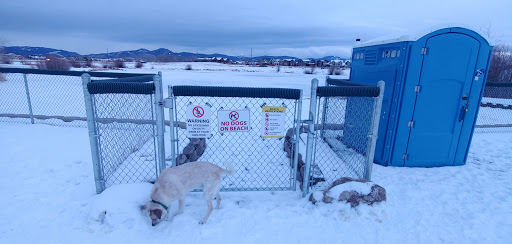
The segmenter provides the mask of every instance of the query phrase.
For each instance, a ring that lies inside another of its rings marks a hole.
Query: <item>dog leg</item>
[[[175,215],[180,214],[181,214],[185,211],[183,211],[184,205],[184,199],[182,198],[180,198],[178,202],[178,213]]]
[[[206,215],[199,223],[199,224],[203,224],[206,223],[207,220],[209,216],[213,210],[212,200],[214,199],[209,198],[207,199],[208,211]]]
[[[217,193],[216,196],[216,201],[217,203],[216,208],[219,209],[220,207],[221,198],[219,193]]]

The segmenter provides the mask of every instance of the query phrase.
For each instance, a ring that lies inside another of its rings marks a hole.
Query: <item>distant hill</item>
[[[66,57],[73,57],[80,56],[78,53],[55,49],[42,47],[17,46],[14,46],[8,47],[7,46],[3,48],[6,53],[11,53],[20,55],[25,57],[32,56],[37,56],[56,55]]]
[[[170,50],[162,48],[152,51],[145,49],[132,50],[128,51],[113,52],[105,53],[93,54],[83,55],[88,57],[97,58],[139,58],[144,56],[145,55],[153,55],[155,56],[169,54],[173,54]]]
[[[259,56],[254,58],[252,58],[257,60],[264,59],[299,59],[299,58],[288,56]]]
[[[345,61],[348,59],[346,58],[342,58],[338,56],[326,56],[322,58],[314,58],[312,59],[319,60],[326,60],[330,61],[335,60],[341,60]]]
[[[161,48],[151,51],[152,50],[143,49],[124,51],[92,54],[82,55],[75,52],[71,52],[63,50],[41,47],[15,46],[4,47],[4,51],[7,53],[12,53],[26,57],[31,56],[45,56],[51,54],[66,57],[75,57],[84,56],[101,59],[112,58],[110,59],[121,58],[146,59],[149,57],[163,55],[169,55],[181,57],[197,58],[204,57],[217,57],[228,58],[233,61],[246,60],[258,61],[262,59],[299,59],[299,58],[288,56],[260,56],[251,58],[239,56],[231,56],[217,53],[211,54],[194,53],[186,52],[175,53],[168,49]],[[344,60],[346,59],[335,56],[327,56],[319,59],[330,60],[339,59]]]

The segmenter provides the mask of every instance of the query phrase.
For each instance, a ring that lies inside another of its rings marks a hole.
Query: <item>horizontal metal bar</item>
[[[0,73],[14,73],[31,74],[52,75],[75,76],[80,76],[85,73],[89,74],[92,77],[102,77],[119,78],[139,76],[152,75],[156,74],[130,73],[126,73],[104,72],[78,71],[66,71],[46,70],[36,69],[14,68],[0,68]]]
[[[512,82],[487,82],[485,86],[488,87],[512,87]]]
[[[328,86],[324,87],[317,87],[317,96],[322,97],[344,97],[346,96],[351,97],[376,97],[379,95],[380,91],[378,87],[366,86]]]
[[[154,83],[147,83],[143,82],[139,83],[131,82],[125,83],[127,82],[116,82],[115,80],[111,81],[110,80],[102,82],[90,82],[86,85],[90,94],[134,94],[149,95],[154,94],[155,88]]]
[[[327,76],[326,81],[326,82],[328,85],[343,86],[364,86],[364,84],[354,83],[356,82],[350,82],[350,80],[348,79],[334,79]]]
[[[149,120],[127,119],[105,118],[99,118],[97,122],[105,124],[110,123],[122,123],[143,124],[155,124],[155,120]],[[86,117],[61,116],[35,115],[34,114],[34,119],[44,120],[51,119],[57,119],[61,120],[65,122],[78,121],[87,121]],[[20,118],[29,119],[31,118],[29,114],[11,114],[3,113],[5,114],[0,114],[0,117],[16,118]],[[166,119],[165,124],[165,125],[170,126],[170,121]]]
[[[239,97],[262,98],[272,98],[295,99],[295,100],[300,99],[300,89],[276,88],[266,88],[244,87],[226,87],[204,86],[172,86],[174,96],[188,96],[211,97]]]
[[[105,124],[112,123],[122,123],[141,124],[149,124],[154,125],[156,124],[156,120],[149,120],[131,119],[126,119],[108,118],[98,118],[95,120],[99,123]]]
[[[289,191],[296,190],[289,187],[259,187],[249,188],[251,187],[243,188],[238,188],[234,187],[236,188],[221,188],[221,191],[225,192],[234,191]]]
[[[475,128],[497,128],[508,127],[512,127],[512,124],[495,124],[493,125],[475,125]]]
[[[148,75],[138,76],[121,78],[104,80],[93,80],[90,82],[148,82],[153,81],[155,75],[150,74]]]
[[[57,116],[41,115],[33,115],[33,118],[36,119],[42,120],[53,119],[57,119],[61,120],[65,122],[69,122],[78,120],[79,121],[87,121],[87,118],[85,117],[62,116]],[[3,113],[5,114],[0,114],[0,117],[19,118],[25,118],[29,119],[31,118],[30,114],[11,114]]]
[[[504,109],[512,110],[512,105],[497,104],[493,103],[481,103],[480,106],[483,107],[497,108]]]

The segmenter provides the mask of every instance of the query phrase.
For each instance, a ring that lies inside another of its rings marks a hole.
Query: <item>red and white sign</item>
[[[246,132],[250,131],[250,110],[218,110],[218,128],[219,132],[223,133],[228,132]]]
[[[187,105],[186,125],[187,123],[186,132],[186,136],[189,138],[208,138],[211,136],[210,125],[211,110],[209,106],[197,105]]]

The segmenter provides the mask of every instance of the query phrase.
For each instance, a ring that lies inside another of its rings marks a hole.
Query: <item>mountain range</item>
[[[95,54],[81,55],[75,52],[72,52],[50,48],[42,47],[16,46],[6,47],[4,49],[5,53],[10,53],[26,57],[31,56],[37,56],[56,55],[64,57],[78,57],[82,56],[100,59],[113,58],[111,59],[121,58],[144,59],[152,56],[167,55],[192,59],[202,57],[217,57],[228,58],[234,61],[240,60],[242,59],[255,61],[263,59],[297,59],[299,58],[288,56],[260,56],[251,58],[239,56],[231,56],[217,53],[209,54],[182,52],[177,53],[164,48],[160,48],[152,51],[146,49],[142,49],[125,51],[102,53]],[[313,58],[311,59],[331,60],[340,59],[344,60],[346,59],[334,56],[328,56],[320,58]]]

